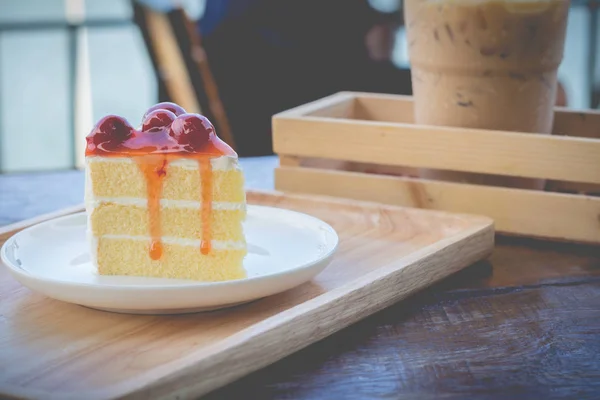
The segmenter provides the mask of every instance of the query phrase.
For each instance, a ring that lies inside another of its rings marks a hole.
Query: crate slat
[[[354,113],[355,95],[353,92],[340,92],[331,95],[281,112],[273,116],[273,120],[280,117],[302,117],[307,115],[320,116],[325,116],[335,118],[352,118]]]
[[[600,141],[594,139],[481,130],[426,126],[396,123],[317,117],[305,117],[299,118],[281,116],[273,118],[273,140],[275,152],[279,154],[333,159],[360,162],[377,162],[381,164],[512,176],[600,184]]]
[[[373,94],[371,93],[355,93],[354,113],[351,118],[384,122],[405,123],[414,124],[413,113],[413,100],[411,96]],[[577,111],[561,107],[555,107],[555,119],[553,127],[553,135],[593,138],[600,139],[600,111],[596,110]],[[324,116],[335,117],[326,113],[313,112],[305,115],[312,116]],[[344,96],[348,98],[348,92]]]
[[[592,243],[600,243],[600,197],[553,193],[540,191],[493,187],[487,186],[424,180],[411,178],[312,168],[294,167],[280,167],[276,170],[275,179],[276,188],[283,191],[334,196],[366,201],[373,201],[387,204],[460,213],[485,215],[494,219],[497,232],[553,239]]]
[[[575,111],[557,107],[555,113],[555,119],[553,127],[553,134],[575,137],[582,137],[600,139],[600,111],[596,110]]]

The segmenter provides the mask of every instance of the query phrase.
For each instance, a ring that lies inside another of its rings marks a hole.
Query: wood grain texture
[[[112,314],[54,301],[25,289],[10,277],[4,268],[0,268],[0,392],[16,396],[43,398],[115,398],[126,394],[132,398],[186,398],[203,394],[284,357],[410,295],[487,256],[493,245],[493,226],[487,218],[451,214],[316,197],[250,192],[248,196],[249,203],[280,207],[309,213],[330,223],[340,234],[340,247],[334,263],[311,282],[284,293],[232,309],[202,314],[175,316],[149,316]],[[12,231],[1,234],[3,242]]]
[[[457,399],[596,399],[600,389],[600,364],[597,357],[600,351],[600,255],[597,247],[499,237],[491,258],[465,269],[440,283],[404,301],[370,317],[304,350],[213,393],[206,399],[243,399],[248,392],[257,398],[280,399],[362,399],[366,398]]]
[[[600,243],[600,197],[518,190],[514,189],[423,180],[403,177],[298,167],[281,167],[276,170],[276,188],[280,190],[301,193],[320,194],[366,201],[376,201],[388,204],[490,216],[494,221],[498,232],[546,238],[594,243]]]
[[[276,189],[351,198],[406,206],[490,216],[495,220],[499,232],[542,238],[600,244],[600,111],[575,112],[556,107],[553,136],[512,132],[415,125],[412,118],[413,102],[410,96],[353,92],[342,92],[273,116],[274,150],[281,158],[281,167],[277,172]]]
[[[600,169],[597,164],[600,157],[600,140],[588,138],[527,134],[515,132],[491,131],[345,119],[307,116],[302,118],[275,118],[273,122],[274,151],[281,155],[292,155],[368,163],[375,161],[382,164],[531,178],[537,178],[600,184]]]
[[[349,118],[371,121],[379,121],[414,124],[413,113],[413,97],[382,94],[362,93],[356,93],[351,111],[354,111]],[[575,111],[566,108],[556,107],[553,135],[600,139],[600,111],[595,110]],[[546,190],[557,192],[600,195],[600,185],[585,183],[554,180],[547,183]],[[398,175],[406,173],[398,167],[380,166],[369,166],[369,169],[386,172],[390,171]],[[345,165],[343,169],[357,169],[355,165]],[[317,116],[313,112],[309,116]],[[497,176],[496,180],[501,181]]]
[[[274,120],[283,117],[324,116],[334,118],[353,118],[355,112],[356,94],[352,92],[339,92],[323,98],[304,104],[295,107],[281,112],[277,114],[273,117]]]
[[[342,92],[278,114],[273,117],[273,145],[277,154],[330,159],[363,163],[377,163],[386,165],[424,168],[528,178],[536,178],[592,184],[600,184],[600,169],[597,164],[600,157],[600,111],[573,112],[557,108],[554,134],[550,136],[512,132],[415,125],[412,120],[412,99],[407,96]]]
[[[350,118],[365,120],[414,124],[413,111],[413,100],[411,96],[385,94],[365,93],[354,93],[354,112]],[[600,139],[600,111],[596,110],[575,111],[564,107],[555,107],[555,118],[552,131],[552,135],[591,138]],[[343,93],[344,99],[348,97],[350,93]],[[315,116],[315,113],[309,113],[305,115]]]

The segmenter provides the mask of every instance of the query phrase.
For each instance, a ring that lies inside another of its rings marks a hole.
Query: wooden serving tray
[[[273,144],[281,165],[276,171],[275,188],[279,190],[341,197],[403,206],[488,216],[494,220],[497,232],[506,234],[600,244],[600,111],[590,110],[582,112],[556,108],[552,135],[417,125],[413,121],[413,102],[410,96],[352,92],[341,92],[280,113],[273,117]],[[470,184],[441,179],[420,179],[419,169],[497,176],[506,179],[541,179],[547,182],[545,191],[485,184]]]
[[[207,313],[167,316],[124,315],[94,310],[53,300],[28,290],[11,278],[5,267],[0,265],[0,395],[33,398],[73,398],[100,399],[120,397],[145,398],[186,398],[201,395],[235,380],[329,335],[489,255],[493,247],[494,231],[492,222],[488,218],[406,208],[331,198],[276,193],[248,192],[248,203],[290,209],[311,214],[331,224],[340,236],[339,249],[332,264],[312,281],[287,292],[231,309]],[[49,218],[45,217],[0,230],[0,244],[24,227]],[[79,207],[65,213],[81,211]]]

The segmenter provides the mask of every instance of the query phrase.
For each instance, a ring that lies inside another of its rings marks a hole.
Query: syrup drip
[[[150,247],[150,256],[153,260],[157,260],[161,258],[163,251],[163,247],[161,239],[160,210],[160,202],[166,170],[168,163],[166,156],[153,155],[142,157],[135,157],[137,163],[145,177],[147,188],[148,203],[149,223],[149,227],[151,240]]]
[[[201,207],[202,232],[201,253],[206,256],[210,252],[211,248],[212,234],[211,229],[212,197],[213,187],[211,158],[207,157],[202,157],[198,159],[201,184],[201,198],[202,202]]]

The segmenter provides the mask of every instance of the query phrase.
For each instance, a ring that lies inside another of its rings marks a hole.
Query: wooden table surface
[[[209,395],[207,399],[368,399],[375,398],[512,399],[531,398],[600,399],[600,247],[596,247],[499,237],[496,248],[490,259],[475,265],[407,300],[391,307]],[[30,217],[80,201],[83,180],[79,171],[41,174],[0,175],[0,224]],[[276,158],[242,160],[249,187],[272,188],[272,171]],[[34,205],[42,198],[47,200],[38,210]]]

